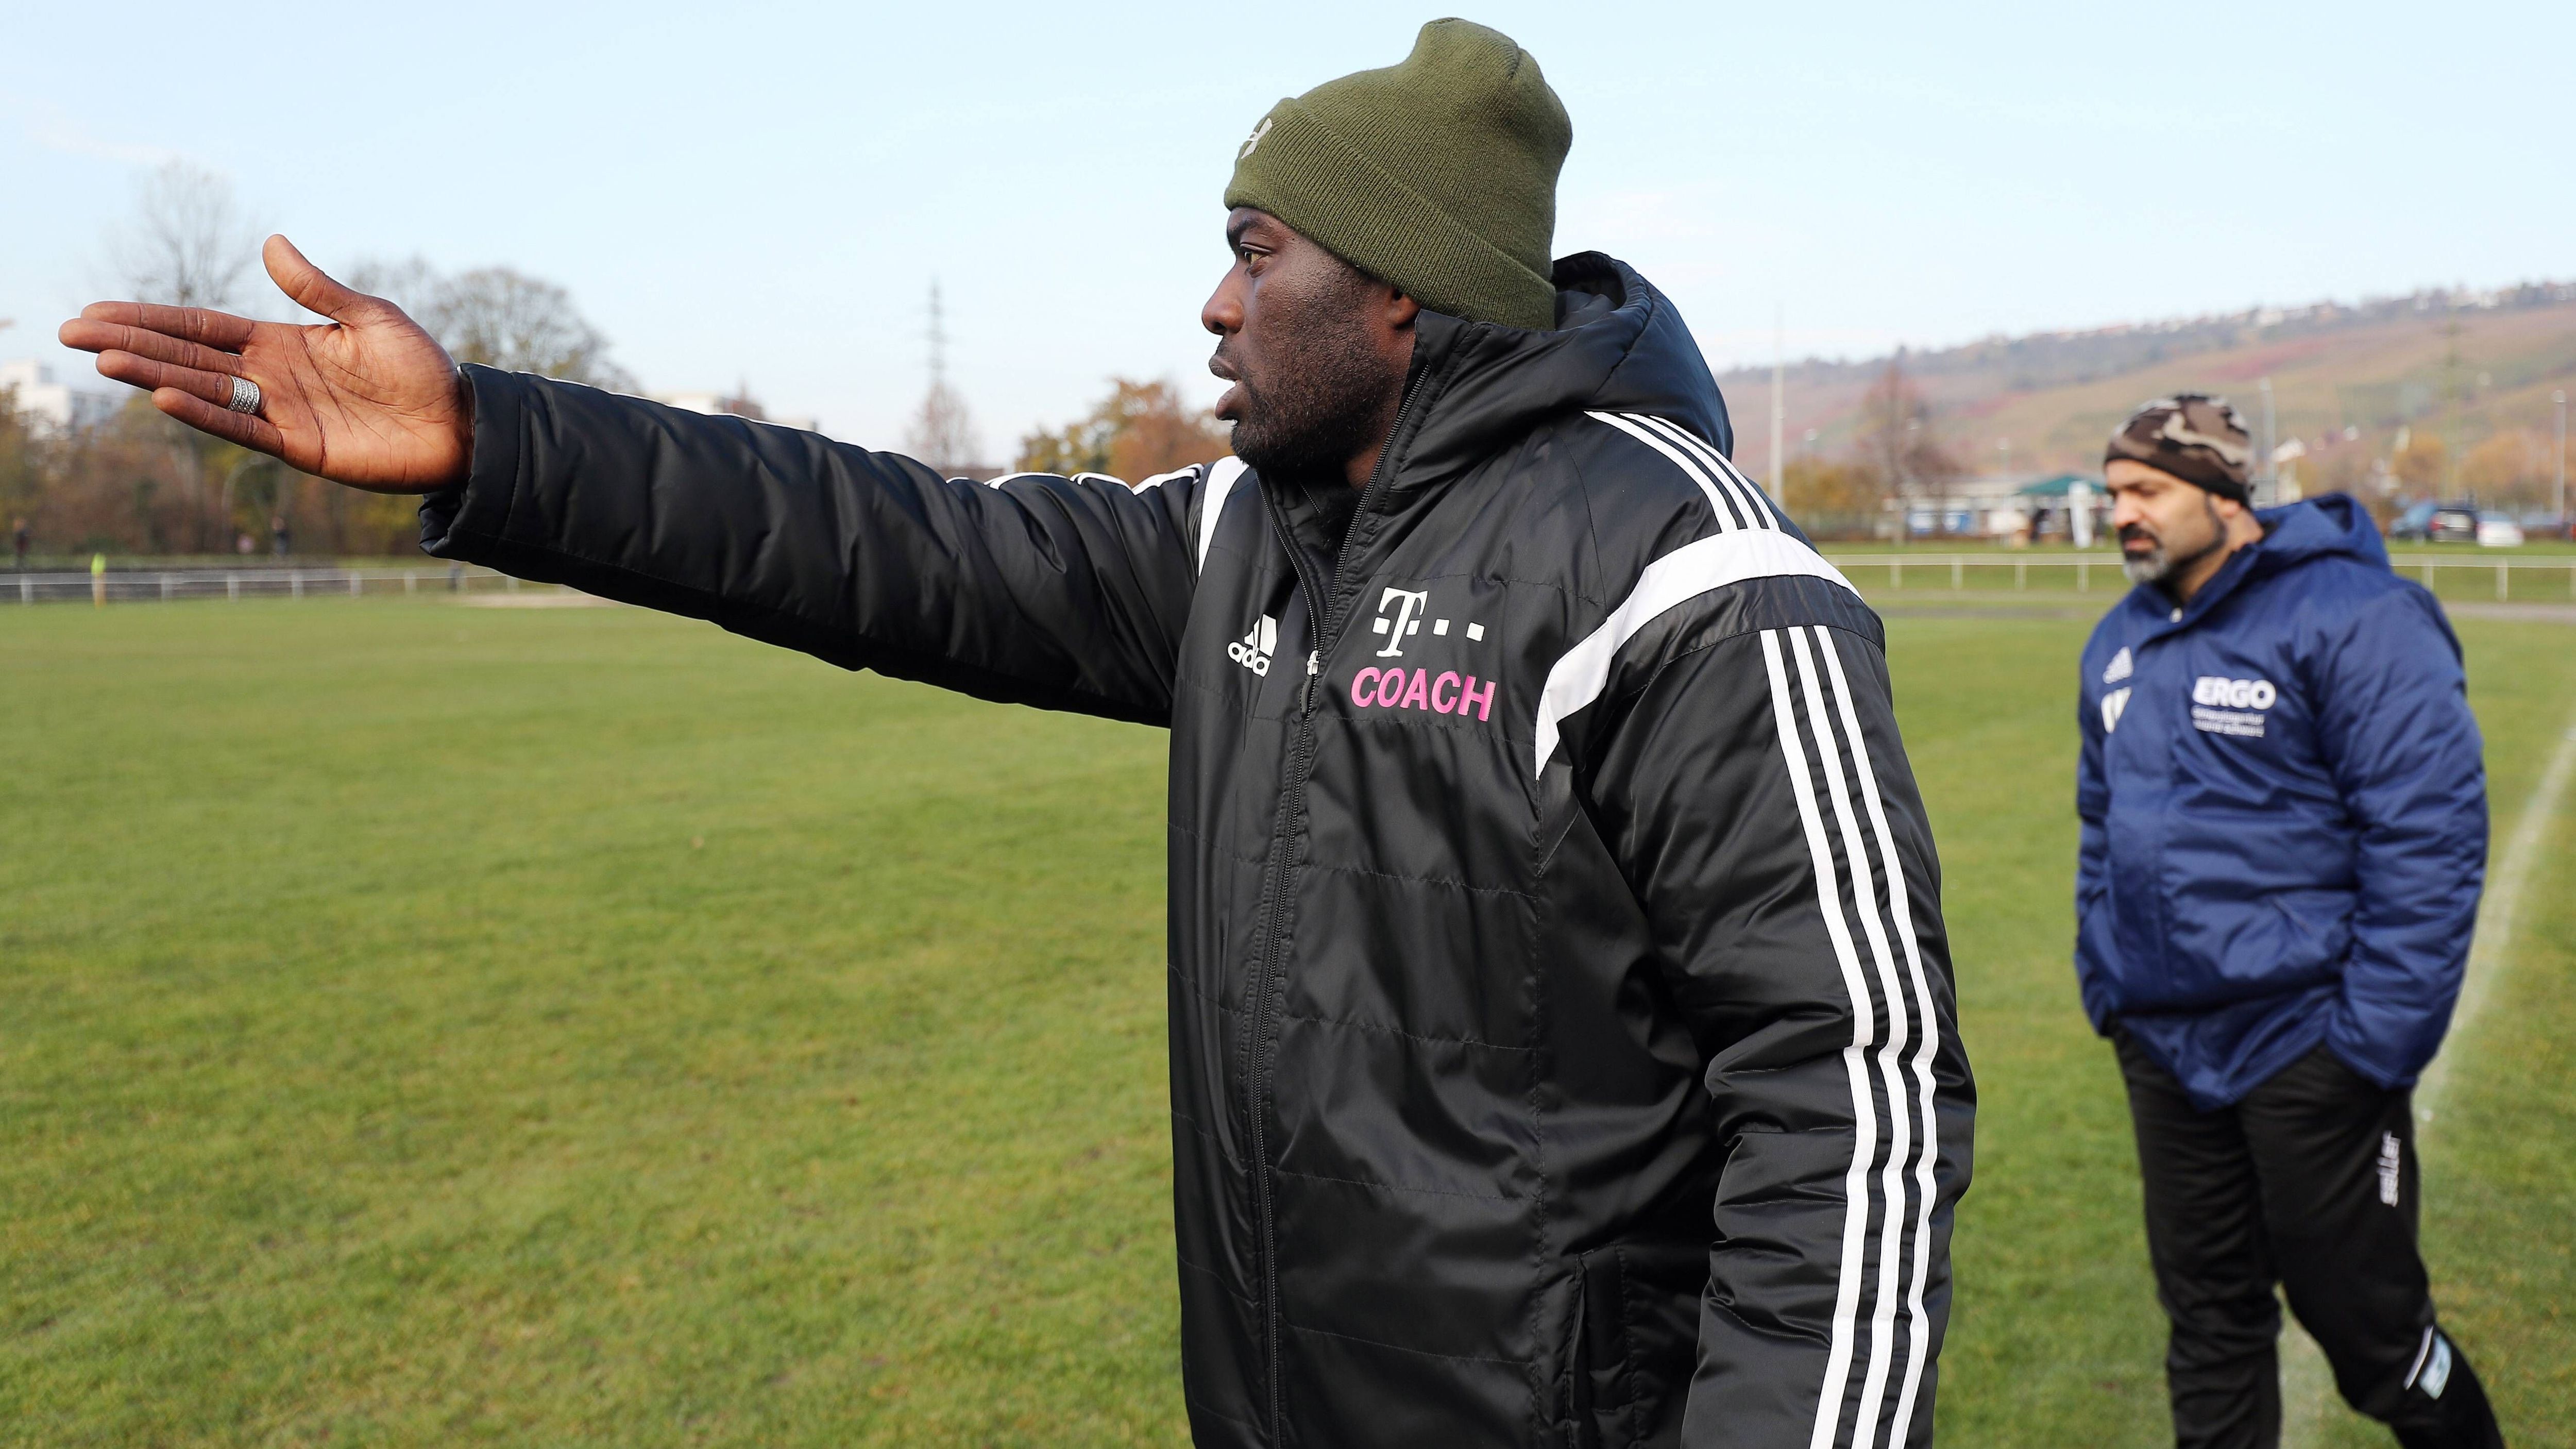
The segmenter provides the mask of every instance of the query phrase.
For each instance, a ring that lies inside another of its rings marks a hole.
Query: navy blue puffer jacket
[[[2082,657],[2077,970],[2088,1015],[2105,1035],[2125,1029],[2207,1109],[2231,1103],[2321,1042],[2354,1071],[2389,1088],[2410,1084],[2438,1049],[2459,990],[2483,877],[2487,824],[2480,736],[2465,700],[2459,645],[2430,593],[2393,573],[2375,526],[2355,499],[2333,495],[2262,512],[2265,539],[2238,552],[2182,610],[2154,586],[2138,586],[2098,625]]]

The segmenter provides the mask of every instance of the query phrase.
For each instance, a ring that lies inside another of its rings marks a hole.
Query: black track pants
[[[2124,1036],[2117,1041],[2141,1157],[2147,1234],[2161,1302],[2172,1324],[2166,1371],[2180,1449],[2273,1449],[2280,1435],[2275,1284],[2324,1351],[2343,1397],[2360,1412],[2390,1424],[2406,1449],[2493,1449],[2503,1443],[2483,1391],[2463,1354],[2439,1331],[2417,1240],[2418,1192],[2410,1092],[2381,1090],[2320,1048],[2278,1073],[2231,1108],[2199,1113],[2173,1078]]]

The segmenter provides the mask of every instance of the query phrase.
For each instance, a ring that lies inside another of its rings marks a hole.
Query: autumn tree
[[[1141,383],[1114,377],[1110,394],[1083,418],[1060,430],[1039,429],[1022,438],[1016,470],[1065,474],[1098,473],[1134,483],[1151,476],[1226,456],[1230,451],[1227,430],[1210,412],[1189,407],[1169,381]]]
[[[33,515],[42,498],[42,480],[38,472],[38,450],[25,416],[17,409],[15,389],[0,385],[0,527],[13,527],[16,520]]]
[[[2528,430],[2512,429],[2494,435],[2466,454],[2460,465],[2460,482],[2481,502],[2520,508],[2545,506],[2551,491],[2550,440]]]
[[[2296,477],[2302,494],[2309,497],[2338,492],[2363,497],[2373,492],[2369,486],[2374,476],[2371,452],[2366,445],[2352,442],[2320,443],[2298,461]]]
[[[1780,474],[1780,503],[1810,536],[1866,537],[1873,530],[1883,512],[1882,503],[1885,494],[1872,470],[1862,463],[1802,457],[1790,461]]]
[[[2442,439],[2434,433],[2401,430],[2391,458],[2391,472],[2408,488],[2429,493],[2439,488],[2445,476],[2446,450]]]

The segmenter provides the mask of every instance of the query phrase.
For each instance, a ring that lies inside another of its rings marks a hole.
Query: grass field
[[[0,1444],[1099,1445],[1180,1443],[1163,1064],[1161,733],[969,702],[832,668],[634,610],[503,611],[388,600],[0,610]],[[1983,1089],[1978,1182],[1960,1217],[1958,1306],[1940,1389],[1945,1443],[2036,1446],[2169,1444],[2130,1152],[2114,1068],[2077,1013],[2068,969],[2072,664],[2084,619],[1920,617],[1891,618],[1900,709],[1939,832],[1970,1047]],[[2576,1445],[2576,1051],[2576,818],[2559,818],[2491,1009],[2454,1044],[2453,1083],[2426,1137],[2428,1241],[2447,1315],[2502,1401],[2516,1446]],[[2559,623],[2463,621],[2503,839],[2576,705],[2576,630]],[[2386,1442],[2338,1421],[2325,1442]]]

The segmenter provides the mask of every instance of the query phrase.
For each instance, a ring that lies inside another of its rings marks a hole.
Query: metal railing
[[[1883,578],[1888,590],[1907,589],[1909,571],[1918,581],[1910,587],[1944,587],[1955,591],[1968,589],[1972,573],[1980,588],[2002,586],[2002,575],[2009,572],[2011,591],[2029,591],[2034,573],[2041,578],[2043,587],[2071,582],[2076,593],[2091,593],[2098,574],[2106,586],[2120,591],[2128,588],[2116,553],[2007,556],[1996,554],[1932,554],[1904,550],[1884,553],[1827,555],[1827,559],[1858,585]],[[2511,559],[2491,559],[2411,553],[2391,556],[2391,565],[2440,594],[2444,574],[2457,581],[2463,574],[2482,582],[2491,577],[2495,599],[2511,601],[2518,576],[2525,600],[2576,599],[2576,556]]]
[[[75,602],[136,602],[202,599],[286,598],[485,593],[520,590],[522,581],[479,566],[434,566],[397,569],[326,567],[114,569],[104,572],[33,572],[0,574],[0,605]]]

